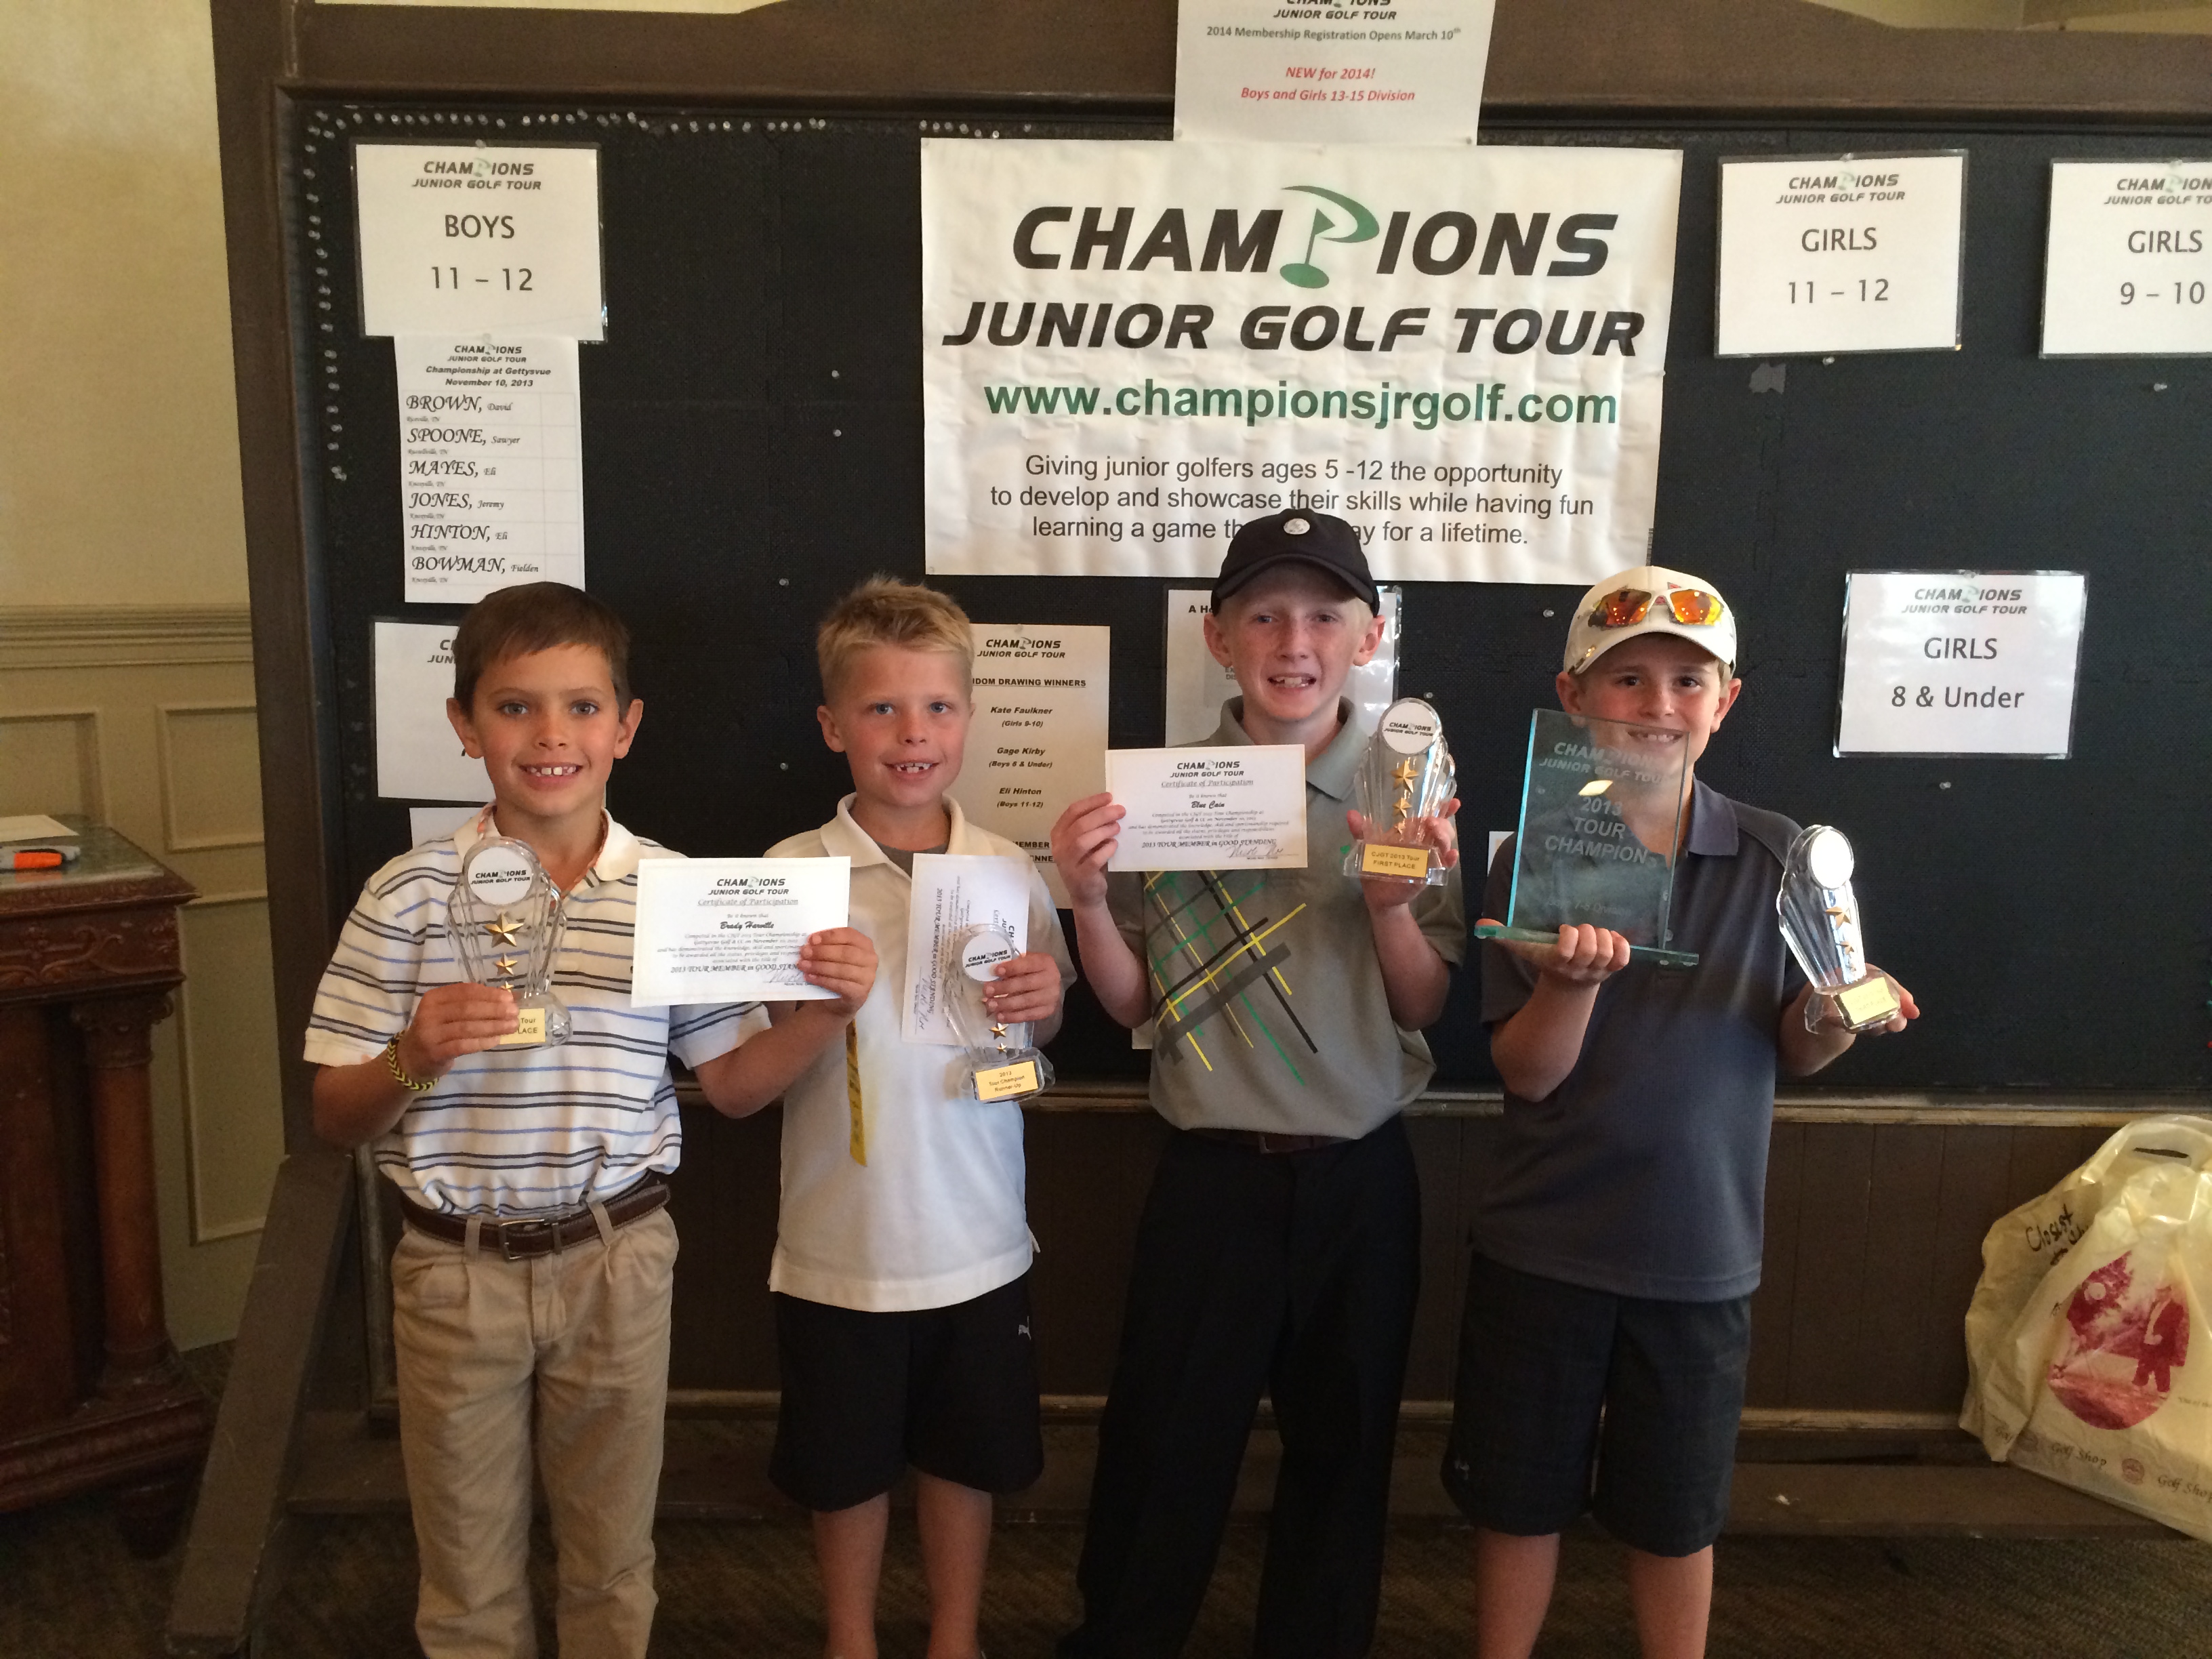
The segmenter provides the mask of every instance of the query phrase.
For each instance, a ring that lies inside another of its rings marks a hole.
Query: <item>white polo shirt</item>
[[[951,1092],[960,1048],[903,1041],[900,1006],[905,973],[912,878],[852,820],[848,794],[830,823],[772,847],[769,857],[848,856],[852,861],[850,925],[872,939],[879,958],[876,981],[854,1024],[866,1132],[866,1165],[853,1159],[847,1048],[831,1044],[784,1094],[781,1203],[769,1288],[797,1297],[862,1311],[905,1311],[956,1305],[1014,1280],[1028,1269],[1035,1247],[1026,1222],[1023,1113],[1018,1102],[980,1103]],[[1028,946],[1057,959],[1064,988],[1076,976],[1047,886],[1031,865]],[[1017,844],[970,824],[949,797],[951,854],[1028,857]]]
[[[692,1067],[731,1050],[769,1023],[759,1004],[635,1008],[629,997],[637,865],[644,859],[683,856],[632,834],[610,818],[599,858],[562,902],[563,929],[551,985],[571,1016],[572,1036],[559,1046],[465,1055],[374,1145],[374,1164],[413,1202],[446,1213],[483,1214],[566,1208],[616,1195],[650,1172],[673,1170],[681,1154],[681,1124],[666,1057],[672,1050]],[[371,878],[347,921],[316,995],[304,1056],[317,1065],[344,1066],[373,1058],[408,1024],[423,993],[465,977],[447,934],[447,905],[465,853],[491,830],[489,807],[453,833],[389,861]]]

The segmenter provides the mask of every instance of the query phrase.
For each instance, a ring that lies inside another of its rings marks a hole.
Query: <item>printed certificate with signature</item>
[[[1107,789],[1127,811],[1109,868],[1117,871],[1208,870],[1304,866],[1308,863],[1304,750],[1298,745],[1234,745],[1108,750]]]
[[[836,993],[805,981],[799,967],[799,952],[811,933],[848,924],[851,860],[837,857],[811,859],[646,859],[638,866],[631,995],[637,1006],[746,1001],[791,1001],[834,999]]]

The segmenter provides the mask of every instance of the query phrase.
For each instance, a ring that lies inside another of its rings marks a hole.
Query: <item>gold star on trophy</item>
[[[519,968],[519,960],[512,955],[501,955],[494,963],[495,970],[503,976],[512,976]]]
[[[502,946],[514,947],[520,925],[503,912],[497,918],[484,924],[485,933],[498,940]]]
[[[1401,793],[1393,803],[1395,817],[1393,830],[1402,830],[1409,820],[1413,804],[1412,787],[1419,772],[1411,759],[1401,762],[1389,775],[1400,786]]]

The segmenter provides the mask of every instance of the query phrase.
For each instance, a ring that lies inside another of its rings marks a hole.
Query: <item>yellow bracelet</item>
[[[417,1094],[426,1093],[435,1088],[438,1079],[418,1080],[410,1076],[403,1067],[398,1057],[398,1041],[396,1037],[388,1042],[383,1052],[383,1057],[387,1069],[393,1079],[410,1091]]]

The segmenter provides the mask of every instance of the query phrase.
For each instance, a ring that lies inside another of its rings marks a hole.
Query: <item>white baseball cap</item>
[[[1581,599],[1570,625],[1564,655],[1564,668],[1579,674],[1607,650],[1627,640],[1656,632],[1676,635],[1710,652],[1732,673],[1737,653],[1735,616],[1711,585],[1686,573],[1647,565],[1629,569],[1595,584]]]

